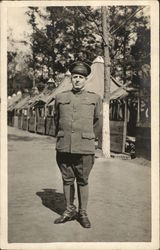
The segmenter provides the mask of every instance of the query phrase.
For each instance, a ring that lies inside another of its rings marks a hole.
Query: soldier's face
[[[71,78],[72,80],[72,84],[75,89],[79,89],[80,90],[84,88],[86,80],[86,77],[82,75],[77,74],[73,74]]]

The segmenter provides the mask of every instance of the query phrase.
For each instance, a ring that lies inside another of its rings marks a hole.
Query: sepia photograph
[[[1,6],[1,245],[1,249],[134,249],[159,249],[159,194],[159,72],[159,32],[158,20],[159,10],[159,1],[21,1],[2,1]]]

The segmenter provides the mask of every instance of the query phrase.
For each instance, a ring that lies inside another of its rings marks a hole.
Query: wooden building
[[[125,151],[125,147],[127,132],[127,114],[128,110],[127,103],[128,93],[125,89],[124,87],[120,87],[120,88],[112,92],[110,98],[110,142],[111,140],[110,147],[112,152],[120,153],[124,153]]]
[[[145,158],[149,160],[151,160],[151,110],[150,93],[150,89],[148,88],[144,88],[140,90],[139,89],[138,100],[138,111],[136,127],[136,156]]]
[[[29,100],[29,102],[27,104],[26,109],[27,107],[28,113],[28,131],[33,132],[35,133],[36,131],[36,125],[37,127],[36,120],[36,114],[34,106],[34,104],[37,99],[38,95],[34,96]]]
[[[34,107],[36,119],[36,132],[41,134],[45,134],[45,121],[46,117],[45,102],[41,100],[39,100],[35,102],[33,107]]]
[[[54,91],[54,89],[46,91],[48,90],[46,89],[45,91],[38,96],[37,97],[34,101],[31,106],[35,113],[36,125],[36,132],[42,134],[46,134],[46,121],[48,112],[47,103],[52,97],[52,95]]]
[[[28,128],[28,124],[26,124],[27,120],[28,111],[26,107],[25,109],[25,104],[30,100],[30,96],[29,94],[24,96],[23,96],[21,100],[20,99],[20,103],[19,101],[14,108],[14,113],[16,117],[17,115],[18,119],[18,128],[27,130]]]
[[[22,99],[22,95],[20,94],[13,96],[12,98],[8,100],[7,107],[7,117],[8,125],[18,127],[18,117],[19,116],[15,115],[15,107],[17,104]]]

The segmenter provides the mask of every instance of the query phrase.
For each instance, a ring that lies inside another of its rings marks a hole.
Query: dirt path
[[[9,159],[8,163],[9,189],[9,243],[16,243],[67,242],[141,242],[150,241],[151,234],[150,232],[151,226],[150,222],[151,218],[150,191],[150,168],[142,165],[135,164],[133,160],[109,159],[110,160],[97,159],[91,173],[89,182],[90,192],[88,207],[88,212],[92,225],[92,229],[83,229],[76,220],[60,225],[55,225],[53,222],[64,209],[64,198],[62,192],[62,185],[61,176],[55,160],[55,138],[31,133],[14,128],[9,127],[8,131],[9,145],[8,143]]]

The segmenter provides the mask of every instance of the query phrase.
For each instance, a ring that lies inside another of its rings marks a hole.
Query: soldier
[[[100,96],[93,92],[85,91],[85,84],[87,77],[90,73],[91,69],[88,64],[80,62],[76,62],[71,65],[69,69],[71,73],[71,79],[73,87],[71,91],[62,92],[56,96],[55,103],[55,113],[54,117],[55,119],[57,139],[56,146],[57,155],[55,156],[62,175],[64,195],[66,202],[66,209],[61,217],[57,218],[54,223],[57,224],[66,222],[76,218],[84,228],[90,228],[91,224],[88,218],[87,213],[88,189],[88,178],[94,163],[95,145],[95,130],[94,130],[101,118],[101,114],[102,102]],[[78,203],[79,203],[78,214],[78,218],[77,215],[76,208],[74,204],[74,197],[75,191],[74,184],[75,178],[77,183]]]

